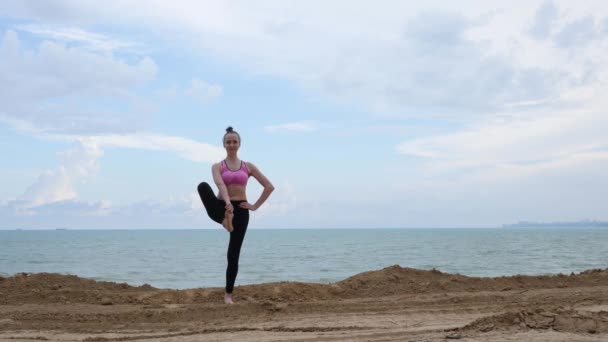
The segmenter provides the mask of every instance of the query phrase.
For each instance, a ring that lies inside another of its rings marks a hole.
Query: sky
[[[195,188],[202,180],[212,183],[211,166],[226,156],[221,142],[226,126],[233,126],[243,138],[239,157],[256,165],[277,188],[266,203],[251,215],[250,228],[317,228],[492,227],[523,221],[607,220],[608,162],[608,5],[605,1],[330,1],[109,1],[15,1],[0,1],[0,229],[219,229],[206,215]],[[263,189],[251,178],[246,195],[254,203]]]

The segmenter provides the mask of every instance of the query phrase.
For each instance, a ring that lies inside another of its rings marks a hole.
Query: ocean
[[[241,254],[237,285],[284,281],[327,283],[336,282],[361,272],[380,269],[393,265],[422,269],[437,269],[443,272],[486,277],[521,274],[534,275],[580,272],[587,269],[608,267],[608,229],[594,228],[553,229],[547,228],[523,229],[462,229],[251,229],[247,232]],[[155,287],[177,289],[224,286],[228,233],[219,230],[42,230],[0,231],[0,275],[7,276],[21,272],[49,272],[77,275],[81,277],[136,285],[149,284]]]

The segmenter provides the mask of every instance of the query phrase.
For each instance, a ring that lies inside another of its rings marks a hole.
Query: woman
[[[255,211],[265,202],[274,189],[271,183],[254,164],[240,160],[237,154],[241,142],[240,135],[229,126],[223,138],[223,144],[227,154],[226,158],[222,161],[213,165],[212,170],[213,179],[219,190],[219,194],[215,196],[209,184],[205,182],[199,184],[198,191],[201,199],[210,218],[215,221],[222,224],[230,234],[230,239],[227,254],[228,263],[226,273],[226,283],[224,301],[228,305],[234,303],[232,295],[235,281],[238,271],[238,264],[240,252],[249,221],[249,210]],[[248,203],[246,196],[246,187],[249,176],[253,176],[264,188],[258,200],[253,204]]]

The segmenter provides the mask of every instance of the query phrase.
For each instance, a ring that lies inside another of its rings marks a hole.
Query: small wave
[[[28,261],[27,260],[27,264],[45,264],[49,263],[48,261],[32,260]]]

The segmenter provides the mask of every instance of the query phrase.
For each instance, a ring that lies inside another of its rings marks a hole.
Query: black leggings
[[[240,207],[239,204],[246,201],[231,201],[234,208],[234,212],[233,225],[234,229],[230,234],[230,239],[228,247],[227,256],[228,265],[226,272],[226,285],[225,289],[226,293],[232,293],[238,270],[238,265],[241,247],[244,239],[248,224],[249,218],[249,210]],[[213,191],[208,183],[204,182],[198,185],[198,192],[208,214],[212,220],[221,224],[225,216],[225,202],[217,198]]]

